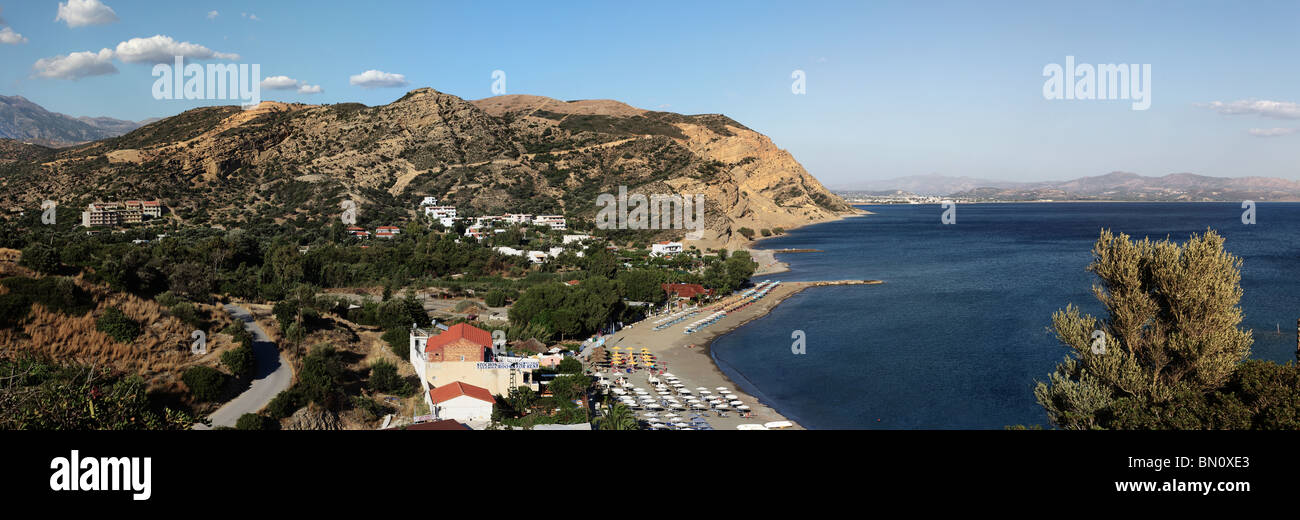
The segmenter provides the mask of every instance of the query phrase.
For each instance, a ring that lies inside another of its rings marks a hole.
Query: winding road
[[[237,397],[209,415],[213,427],[222,426],[234,426],[240,416],[246,413],[257,413],[277,395],[291,386],[293,378],[293,369],[264,331],[256,322],[250,312],[242,307],[232,304],[227,304],[223,307],[234,319],[244,322],[245,328],[252,333],[254,338],[255,372],[254,378],[249,388]],[[195,429],[211,429],[202,425],[195,425]]]

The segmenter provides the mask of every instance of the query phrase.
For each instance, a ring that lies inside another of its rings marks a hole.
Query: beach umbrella
[[[738,406],[743,405],[743,402],[738,400],[734,400],[730,401],[731,406],[732,405]]]
[[[738,399],[738,397],[737,396],[733,394],[728,393],[724,396],[728,399]]]
[[[751,408],[746,405],[741,404],[743,405],[740,405],[736,406],[736,409],[744,411],[749,411],[750,409]]]
[[[709,390],[705,387],[697,387],[696,390],[705,391]]]
[[[716,387],[715,389],[719,391],[724,393],[728,392],[728,388],[726,387]]]

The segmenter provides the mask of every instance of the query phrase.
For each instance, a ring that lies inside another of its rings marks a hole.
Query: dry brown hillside
[[[337,217],[342,199],[358,200],[365,215],[413,215],[416,201],[431,194],[471,215],[507,212],[562,213],[581,219],[593,219],[599,193],[616,193],[621,184],[633,192],[706,194],[706,244],[740,245],[739,228],[790,228],[851,213],[853,209],[822,186],[791,155],[764,136],[721,114],[689,115],[642,110],[611,100],[562,101],[536,96],[501,96],[471,102],[423,87],[386,106],[347,104],[317,106],[266,102],[251,112],[232,107],[202,107],[146,126],[123,136],[61,151],[48,160],[0,165],[0,205],[27,207],[56,196],[61,204],[79,204],[98,199],[161,198],[181,220],[224,227],[258,223],[327,222]]]

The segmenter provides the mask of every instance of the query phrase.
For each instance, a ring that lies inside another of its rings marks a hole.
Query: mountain
[[[121,135],[139,127],[138,123],[105,117],[84,117],[76,118],[66,115],[48,111],[42,107],[20,96],[0,96],[0,138],[8,139],[54,147],[68,146]]]
[[[564,101],[534,96],[501,96],[472,102],[423,87],[388,105],[369,107],[360,104],[312,105],[266,102],[247,112],[235,107],[202,107],[144,126],[124,135],[62,150],[49,159],[0,165],[0,206],[30,206],[51,195],[64,204],[132,198],[161,198],[179,219],[204,226],[250,226],[266,224],[329,225],[336,221],[344,198],[359,203],[358,225],[382,225],[413,215],[420,198],[432,195],[468,214],[561,213],[584,219],[594,219],[598,194],[617,194],[620,185],[641,194],[705,194],[705,233],[699,247],[742,245],[739,229],[791,228],[855,212],[848,204],[825,189],[792,156],[758,133],[722,115],[686,115],[637,109],[615,101]],[[658,235],[680,237],[685,233],[675,229]]]
[[[933,174],[902,177],[882,180],[863,181],[834,187],[836,191],[847,191],[877,193],[881,193],[899,190],[923,196],[939,196],[982,187],[1011,188],[1025,184],[1018,182],[994,180],[960,176],[954,177]]]
[[[1011,189],[981,188],[952,193],[952,197],[1006,200],[1111,200],[1134,201],[1146,200],[1157,201],[1239,201],[1243,200],[1282,201],[1300,200],[1300,182],[1277,178],[1257,177],[1214,177],[1185,173],[1178,173],[1157,177],[1149,177],[1127,172],[1112,172],[1107,174],[1059,182],[1046,182],[1026,184]]]
[[[1185,173],[1178,173],[1157,177],[1150,177],[1128,172],[1112,172],[1107,174],[1064,181],[1027,182],[992,181],[963,177],[917,176],[862,183],[871,188],[858,188],[852,191],[875,191],[901,190],[923,195],[982,200],[1059,200],[1182,201],[1229,201],[1252,200],[1277,201],[1300,200],[1300,182],[1277,178],[1259,177],[1214,177]]]

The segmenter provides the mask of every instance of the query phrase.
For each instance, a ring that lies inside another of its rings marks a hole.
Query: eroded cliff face
[[[332,220],[340,199],[351,198],[378,212],[410,211],[423,196],[432,195],[468,214],[563,213],[578,219],[595,218],[597,197],[625,185],[631,193],[706,195],[705,232],[696,247],[738,247],[746,242],[738,230],[787,229],[852,213],[854,209],[820,185],[792,156],[765,137],[722,115],[686,115],[642,110],[611,100],[562,101],[536,96],[501,96],[472,102],[423,87],[385,106],[367,107],[358,104],[308,105],[267,102],[248,112],[234,107],[202,107],[146,126],[126,135],[56,152],[55,156],[10,166],[0,189],[0,201],[19,206],[52,196],[65,200],[162,198],[180,219],[226,227],[258,222]],[[662,238],[682,238],[685,230],[663,230]]]

